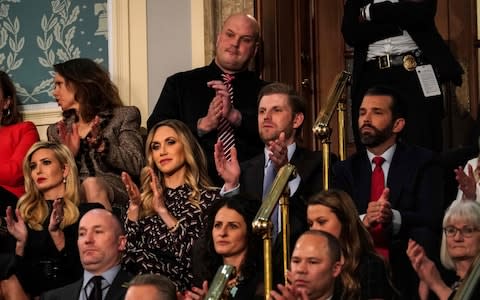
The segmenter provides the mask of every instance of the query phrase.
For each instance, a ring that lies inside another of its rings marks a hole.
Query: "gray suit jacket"
[[[83,278],[73,283],[57,289],[52,290],[43,294],[40,299],[43,300],[78,300],[80,296],[81,290],[83,283]],[[129,273],[125,271],[120,270],[112,283],[104,300],[123,300],[126,293],[128,283],[133,276]]]
[[[134,178],[139,178],[141,169],[145,165],[143,140],[140,134],[140,130],[141,117],[138,108],[131,106],[116,107],[111,111],[100,112],[97,114],[100,118],[100,135],[106,143],[107,148],[104,152],[100,153],[93,148],[84,143],[76,157],[77,165],[79,169],[81,179],[92,176],[103,178],[112,189],[113,194],[108,195],[110,199],[115,199],[115,203],[125,203],[128,199],[125,188],[121,180],[120,175],[123,170]],[[47,130],[48,140],[53,141],[60,142],[60,138],[57,126],[58,123],[49,126]],[[70,130],[72,125],[75,121],[75,115],[68,116],[63,118],[67,126],[67,130]],[[65,117],[68,112],[64,112]],[[88,173],[84,172],[88,169]]]

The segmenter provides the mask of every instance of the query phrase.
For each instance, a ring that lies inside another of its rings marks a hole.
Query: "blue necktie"
[[[263,198],[264,200],[271,188],[277,174],[277,172],[274,165],[270,159],[267,164],[264,180],[263,185]],[[273,227],[272,236],[274,240],[279,231],[278,224],[278,214],[279,210],[278,203],[277,203],[274,208],[271,216],[271,220]]]

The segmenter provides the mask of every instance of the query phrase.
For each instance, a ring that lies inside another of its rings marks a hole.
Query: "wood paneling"
[[[263,75],[264,79],[272,81],[280,81],[292,85],[306,99],[308,111],[304,125],[304,144],[309,148],[315,148],[315,138],[310,130],[318,112],[325,103],[328,92],[336,75],[344,68],[343,49],[343,40],[340,33],[340,27],[343,8],[341,1],[289,0],[280,1],[270,0],[256,0],[256,15],[260,22],[264,43],[263,47],[264,53],[264,66]],[[332,121],[332,129],[336,130],[336,123]]]
[[[341,31],[341,21],[343,14],[343,1],[317,0],[255,0],[256,15],[260,22],[264,41],[263,50],[263,76],[265,80],[285,82],[295,87],[307,100],[308,110],[304,126],[304,143],[310,148],[318,148],[315,137],[311,134],[311,127],[319,111],[326,103],[328,94],[336,75],[344,69],[350,53],[346,51]],[[442,36],[467,71],[461,88],[447,87],[445,130],[446,149],[466,143],[468,131],[473,127],[478,115],[478,70],[476,42],[476,1],[438,0],[436,20],[438,28]],[[332,151],[337,152],[337,122],[332,118]],[[346,123],[350,127],[350,119]]]

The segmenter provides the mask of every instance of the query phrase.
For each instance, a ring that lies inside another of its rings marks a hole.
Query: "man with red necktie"
[[[407,145],[401,142],[401,134],[407,120],[404,101],[395,90],[386,86],[376,86],[367,90],[360,107],[358,122],[360,140],[365,148],[345,160],[334,165],[332,187],[344,190],[350,194],[356,205],[361,218],[371,234],[378,253],[386,258],[391,263],[394,283],[401,293],[403,299],[414,299],[417,293],[418,279],[410,266],[406,253],[408,239],[413,239],[422,245],[432,257],[438,257],[443,202],[443,175],[441,167],[431,151],[414,145]]]

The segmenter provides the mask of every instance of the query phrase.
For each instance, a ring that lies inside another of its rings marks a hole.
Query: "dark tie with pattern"
[[[231,156],[230,152],[231,148],[235,146],[235,141],[234,130],[232,126],[227,119],[222,117],[219,122],[218,131],[218,139],[222,142],[224,154],[227,160],[231,160]],[[231,74],[222,74],[222,78],[224,83],[227,88],[229,95],[230,100],[233,105],[233,90],[231,82],[235,77]]]
[[[95,276],[90,279],[91,280],[89,281],[93,283],[93,287],[87,299],[88,300],[102,300],[102,280],[105,279],[101,276]]]
[[[370,201],[377,201],[380,197],[385,187],[385,179],[383,170],[382,165],[385,160],[383,157],[377,156],[372,159],[372,160],[375,165],[374,169],[372,173],[371,182],[371,194]],[[388,239],[384,228],[384,224],[378,224],[370,230],[374,243],[377,252],[388,260],[389,256]]]

